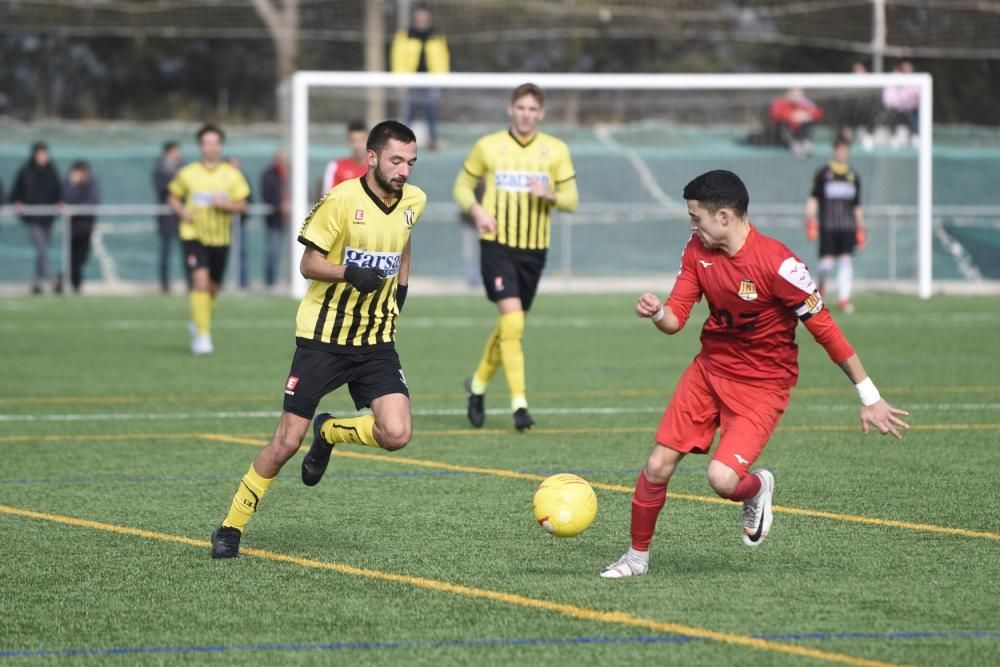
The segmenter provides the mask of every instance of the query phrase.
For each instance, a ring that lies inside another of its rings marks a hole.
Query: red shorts
[[[663,416],[656,434],[657,443],[679,452],[704,454],[709,451],[717,430],[721,430],[721,439],[712,457],[736,472],[742,479],[761,453],[787,407],[791,389],[747,384],[708,373],[696,358],[681,377],[676,390]]]

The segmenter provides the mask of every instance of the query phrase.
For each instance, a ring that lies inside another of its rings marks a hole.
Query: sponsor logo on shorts
[[[403,385],[407,387],[408,389],[408,384],[404,373],[402,369],[399,369],[399,374],[401,382],[402,380]]]
[[[758,294],[754,282],[749,279],[742,279],[738,289],[738,296],[745,301],[752,301],[758,299]]]
[[[285,393],[288,395],[295,395],[295,390],[300,380],[299,377],[293,376],[289,376],[286,382],[285,387]]]
[[[494,291],[498,292],[502,292],[505,288],[503,278],[502,276],[495,276],[494,281]]]
[[[749,461],[744,458],[739,454],[734,454],[734,456],[739,464],[744,465],[748,465]]]
[[[379,270],[387,277],[395,276],[399,272],[401,254],[397,252],[378,252],[352,248],[345,248],[344,263],[359,266],[365,268],[374,268]]]

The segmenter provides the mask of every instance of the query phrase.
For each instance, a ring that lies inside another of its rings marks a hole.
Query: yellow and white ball
[[[595,518],[597,510],[597,498],[592,488],[586,480],[574,474],[562,473],[546,478],[536,490],[533,501],[533,511],[534,517],[541,527],[551,534],[558,537],[572,537],[578,535],[588,528]]]

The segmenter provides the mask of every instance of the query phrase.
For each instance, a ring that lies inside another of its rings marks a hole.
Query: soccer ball
[[[533,511],[534,517],[541,527],[551,534],[558,537],[573,537],[585,531],[595,518],[597,510],[597,499],[593,490],[586,480],[574,474],[563,473],[551,476],[543,481],[536,490],[533,501]]]

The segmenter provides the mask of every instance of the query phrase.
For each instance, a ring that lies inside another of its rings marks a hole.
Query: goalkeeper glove
[[[809,216],[806,220],[806,232],[807,240],[811,241],[815,241],[819,233],[819,223],[815,217]]]
[[[354,288],[363,293],[369,293],[378,289],[383,283],[385,276],[383,272],[377,269],[368,267],[362,267],[350,264],[345,267],[344,276],[345,280],[351,284]]]
[[[866,229],[862,227],[858,227],[856,231],[855,239],[857,248],[862,251],[865,248],[867,240],[867,234]]]
[[[396,299],[398,311],[401,312],[407,295],[408,289],[407,285],[398,284],[396,292]]]

